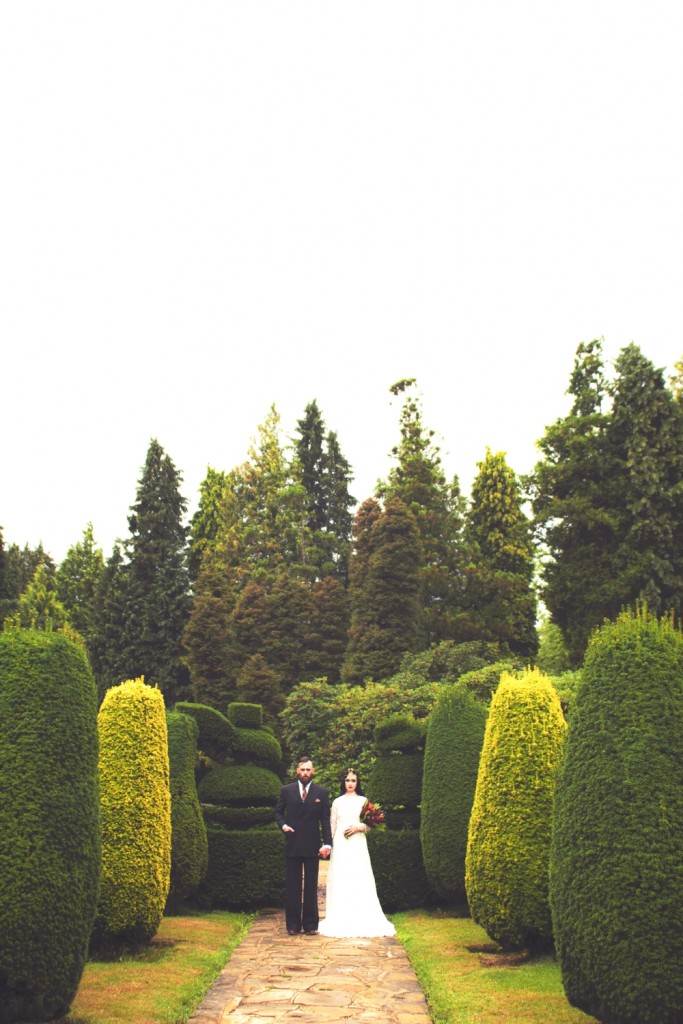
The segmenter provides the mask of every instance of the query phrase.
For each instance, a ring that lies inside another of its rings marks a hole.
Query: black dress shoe
[[[311,929],[309,930],[305,930],[304,934],[309,935],[317,935],[319,930],[315,929]]]
[[[299,931],[295,929],[289,929],[288,927],[287,931],[289,935],[295,935],[299,934]]]

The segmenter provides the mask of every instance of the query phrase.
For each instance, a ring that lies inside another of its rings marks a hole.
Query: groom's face
[[[303,785],[307,785],[311,780],[314,773],[313,763],[309,760],[300,762],[297,766],[296,771],[297,778],[301,781]]]

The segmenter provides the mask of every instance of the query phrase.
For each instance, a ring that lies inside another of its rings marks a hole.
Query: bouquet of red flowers
[[[367,799],[361,811],[360,818],[362,823],[371,828],[384,824],[385,819],[383,810],[379,805],[368,800]]]

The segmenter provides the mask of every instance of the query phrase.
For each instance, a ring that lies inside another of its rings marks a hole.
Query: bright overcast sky
[[[149,440],[155,435],[180,469],[191,511],[208,464],[227,470],[243,460],[257,426],[275,401],[289,436],[308,401],[315,397],[356,473],[352,493],[363,500],[390,465],[388,451],[398,437],[398,406],[387,390],[401,376],[418,378],[427,425],[438,430],[447,473],[457,473],[466,491],[487,445],[505,452],[517,472],[530,470],[545,426],[566,410],[565,392],[577,343],[601,335],[609,361],[631,340],[668,372],[683,353],[683,5],[678,1],[553,3],[480,0],[357,2],[227,0],[184,3],[8,0],[0,12],[0,425],[2,444],[0,516],[6,543],[42,543],[59,560],[90,519],[106,554],[122,535]]]

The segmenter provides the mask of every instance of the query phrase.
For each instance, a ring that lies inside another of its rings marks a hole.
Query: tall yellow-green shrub
[[[169,889],[171,860],[171,825],[168,746],[164,701],[160,690],[147,685],[140,678],[125,682],[107,691],[98,716],[100,753],[99,766],[102,832],[102,879],[94,937],[94,944],[143,943],[151,939],[159,927]]]
[[[473,919],[506,948],[543,948],[553,944],[548,888],[549,859],[554,792],[566,727],[559,699],[551,681],[537,669],[529,669],[517,678],[504,674],[492,700],[485,733],[468,832],[465,875],[467,897]]]

